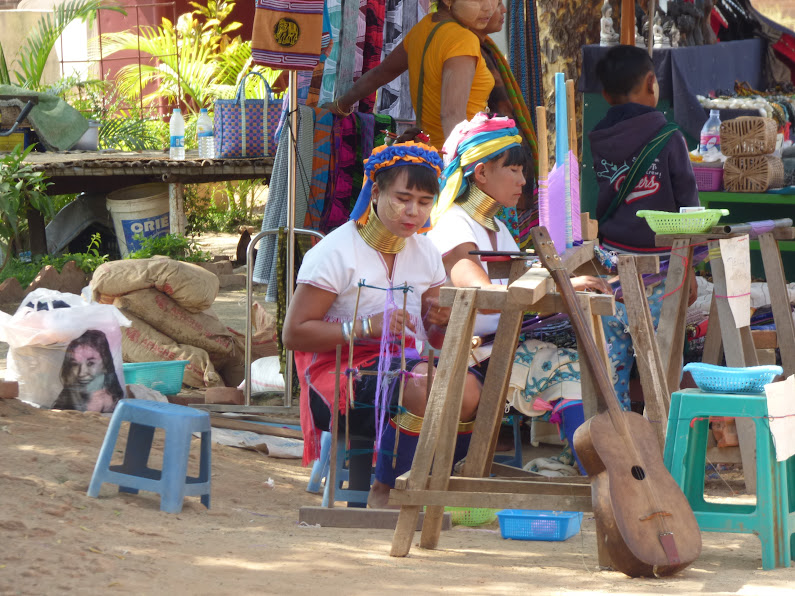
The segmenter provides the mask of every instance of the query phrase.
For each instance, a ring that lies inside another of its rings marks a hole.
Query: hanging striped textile
[[[332,48],[324,63],[323,74],[318,105],[330,102],[334,100],[334,95],[340,47],[340,27],[342,16],[342,5],[340,0],[327,0],[331,37],[333,43]]]
[[[517,81],[526,105],[529,109],[534,130],[536,126],[535,106],[544,105],[541,65],[541,58],[538,37],[538,29],[537,8],[534,0],[515,0],[510,3],[509,36],[509,49],[510,67]]]
[[[367,0],[365,42],[363,58],[363,74],[377,66],[381,61],[381,55],[384,42],[384,21],[386,6],[386,0]],[[375,106],[376,94],[374,93],[359,102],[359,111],[371,113]]]
[[[428,0],[386,0],[386,8],[384,29],[383,59],[401,43],[404,35],[421,19],[427,14]],[[389,115],[396,119],[413,121],[415,117],[411,100],[408,73],[406,72],[393,81],[382,87],[379,92],[378,109],[379,113]]]
[[[360,4],[359,0],[342,0],[342,22],[340,34],[340,50],[334,96],[338,98],[346,93],[353,84],[356,64],[356,49],[358,34],[358,21]]]
[[[315,121],[313,142],[314,148],[312,166],[312,179],[307,204],[307,211],[303,226],[308,229],[320,230],[321,220],[329,184],[329,176],[331,157],[332,130],[334,121],[334,114],[325,110],[315,109]]]

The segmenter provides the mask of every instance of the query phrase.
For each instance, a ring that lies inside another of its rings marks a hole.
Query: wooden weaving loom
[[[441,299],[443,304],[452,305],[452,313],[426,410],[424,422],[411,470],[398,478],[390,497],[390,504],[402,506],[391,549],[391,556],[406,556],[409,552],[420,512],[426,505],[420,547],[435,548],[438,543],[444,505],[498,508],[546,509],[553,497],[556,510],[592,512],[591,493],[588,477],[548,478],[492,462],[523,314],[527,309],[542,313],[565,312],[564,305],[547,270],[527,267],[525,260],[515,260],[500,272],[490,268],[490,277],[508,277],[512,282],[504,289],[442,288]],[[462,477],[450,476],[471,340],[477,309],[500,310],[501,314]],[[578,297],[602,357],[607,361],[607,356],[600,317],[614,315],[615,307],[613,296],[579,292]],[[581,368],[582,399],[586,419],[607,408],[594,389],[586,366]],[[585,241],[582,245],[566,251],[561,257],[568,271],[573,271],[592,260],[594,241]],[[650,259],[635,260],[630,257],[639,273],[655,272],[646,269]],[[610,563],[600,548],[599,564],[608,567]]]

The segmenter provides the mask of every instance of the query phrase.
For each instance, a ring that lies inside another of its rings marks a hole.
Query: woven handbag
[[[282,108],[282,100],[273,99],[271,90],[264,76],[257,72],[250,72],[244,76],[239,85],[235,99],[228,100],[224,99],[215,101],[214,120],[216,151],[216,158],[254,158],[274,155],[276,150],[276,140],[274,135]],[[266,99],[245,99],[245,80],[252,75],[256,75],[262,80],[266,90]]]

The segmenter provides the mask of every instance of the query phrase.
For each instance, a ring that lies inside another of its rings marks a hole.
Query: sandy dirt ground
[[[98,499],[87,498],[86,491],[109,419],[101,414],[36,410],[15,400],[0,400],[0,594],[362,594],[437,593],[460,594],[734,594],[747,595],[790,594],[795,583],[794,569],[761,570],[761,545],[754,535],[705,533],[702,557],[677,577],[662,579],[629,579],[619,573],[597,569],[594,520],[586,514],[581,532],[565,542],[533,542],[502,540],[497,523],[477,528],[459,527],[443,533],[437,550],[423,550],[415,543],[408,558],[389,557],[392,531],[307,527],[298,525],[298,507],[320,504],[321,497],[305,491],[309,473],[297,460],[278,460],[257,452],[213,445],[212,508],[207,511],[195,496],[187,498],[181,514],[160,513],[157,494],[121,495],[115,486],[105,484]],[[244,317],[244,292],[223,293],[216,306],[220,316],[233,327]],[[730,478],[729,484],[713,481],[710,488],[723,495],[742,486]],[[162,440],[157,440],[149,465],[160,467]],[[196,452],[191,457],[192,474],[198,466]]]

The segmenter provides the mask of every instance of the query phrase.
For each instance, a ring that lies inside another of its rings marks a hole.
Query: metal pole
[[[246,289],[246,326],[245,349],[245,372],[244,395],[245,399],[244,403],[246,407],[250,406],[251,388],[252,339],[252,321],[253,287],[254,251],[261,238],[270,235],[276,235],[280,231],[276,228],[262,231],[257,234],[251,239],[247,248]],[[324,238],[323,234],[314,230],[298,228],[294,229],[294,234],[303,234],[313,236],[319,239]]]
[[[289,73],[289,123],[288,180],[287,215],[287,239],[286,306],[288,308],[293,296],[295,254],[294,256],[295,240],[295,201],[296,197],[297,163],[298,104],[297,99],[297,72],[292,69]],[[292,404],[293,353],[289,349],[286,354],[285,390],[284,405],[289,408]]]

